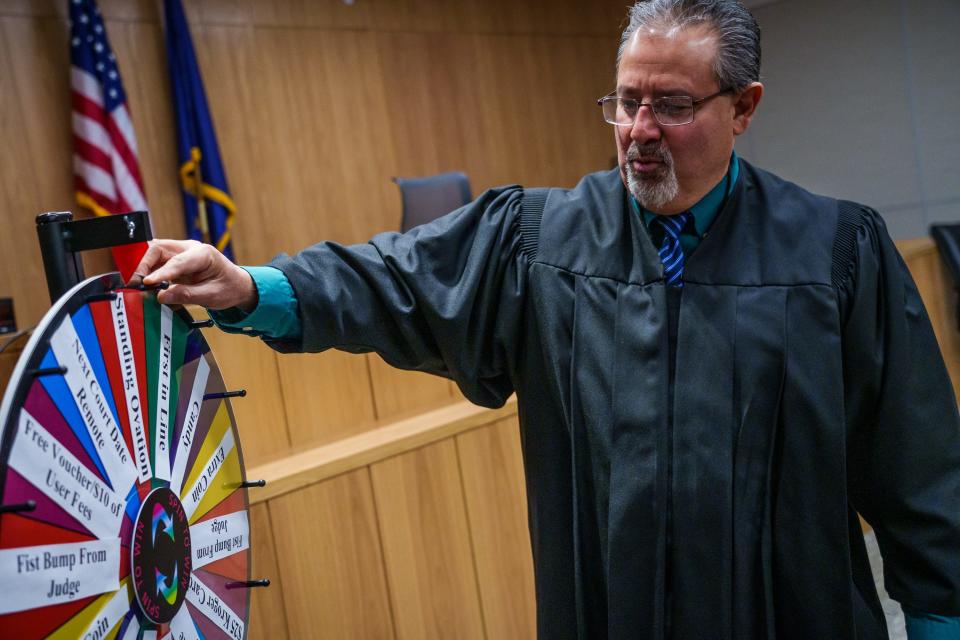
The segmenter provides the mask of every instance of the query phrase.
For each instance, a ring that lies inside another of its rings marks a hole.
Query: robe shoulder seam
[[[539,250],[540,226],[549,188],[537,188],[533,189],[523,189],[520,222],[521,244],[521,251],[532,261],[536,260]]]
[[[832,282],[835,287],[841,287],[855,275],[853,267],[857,257],[857,237],[864,223],[863,216],[867,211],[867,207],[851,201],[838,200],[838,217],[832,253],[832,267],[831,272]]]

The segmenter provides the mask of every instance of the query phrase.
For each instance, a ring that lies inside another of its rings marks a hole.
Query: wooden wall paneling
[[[542,0],[519,2],[511,0],[464,0],[454,3],[438,3],[433,0],[373,0],[374,10],[371,14],[373,28],[385,31],[432,31],[524,34],[561,33],[565,34],[606,33],[616,30],[625,12],[626,3],[614,0],[587,3],[577,0],[568,0],[559,3]]]
[[[194,45],[195,53],[198,45],[198,40],[197,29],[203,24],[203,13],[206,2],[203,0],[181,0],[181,4],[189,26]],[[157,14],[162,23],[163,7],[162,2],[158,2],[154,0]]]
[[[478,119],[492,90],[497,90],[478,72],[478,62],[483,53],[477,46],[479,38],[468,34],[408,32],[384,32],[377,35],[378,48],[384,75],[385,94],[393,98],[390,113],[390,132],[397,155],[396,174],[403,176],[418,176],[460,169],[467,173],[476,194],[477,163],[489,156],[489,149],[484,145],[489,133],[478,127]]]
[[[538,34],[546,33],[593,34],[616,32],[625,14],[626,3],[619,0],[606,0],[588,3],[577,0],[569,0],[559,3],[542,0],[519,2],[512,0],[460,0],[456,2],[438,2],[434,0],[366,0],[351,7],[356,17],[346,18],[351,12],[342,10],[338,14],[330,12],[326,5],[335,3],[317,3],[323,12],[336,17],[336,21],[327,16],[321,24],[330,26],[354,23],[357,28],[370,28],[378,31],[421,32]],[[367,14],[359,14],[360,7],[368,8]],[[300,14],[305,19],[311,18]]]
[[[480,150],[488,165],[478,178],[478,189],[517,182],[529,186],[572,186],[584,173],[605,168],[613,148],[612,135],[596,124],[599,114],[586,115],[607,83],[595,78],[604,77],[615,52],[608,49],[604,38],[477,35],[477,66],[472,78],[482,89],[481,107],[473,124],[486,134]],[[573,133],[584,126],[591,133],[585,137]],[[583,80],[582,76],[592,77],[593,81]]]
[[[496,186],[525,182],[524,170],[530,171],[530,127],[535,126],[528,104],[531,88],[523,83],[528,82],[535,85],[535,81],[522,68],[523,62],[519,57],[525,45],[525,39],[499,35],[480,35],[475,37],[477,52],[477,63],[474,76],[483,93],[481,108],[476,115],[475,125],[484,133],[484,140],[480,148],[485,165],[477,171],[477,191]]]
[[[238,208],[247,213],[238,220],[237,242],[245,260],[262,262],[281,251],[294,252],[315,241],[326,239],[347,243],[366,241],[376,231],[396,228],[400,207],[389,179],[394,156],[387,129],[388,106],[379,81],[380,73],[371,34],[303,29],[204,27],[211,69],[210,95],[216,119],[222,117],[224,138],[242,139],[242,143],[231,142],[228,155],[233,163],[250,165],[239,172],[245,184],[237,189]]]
[[[251,610],[248,622],[248,639],[253,640],[281,640],[289,637],[284,606],[284,585],[281,579],[271,525],[269,504],[251,505],[249,513],[252,548],[251,553],[252,566],[251,575],[253,579],[271,579],[271,587],[251,589]]]
[[[66,16],[67,12],[67,6],[63,3],[52,0],[0,0],[0,15],[7,16],[17,16],[24,17],[31,16],[36,17],[59,16]]]
[[[564,130],[556,126],[557,112],[567,100],[575,98],[566,94],[561,101],[552,99],[555,87],[542,75],[545,69],[543,56],[537,37],[515,37],[499,36],[495,39],[502,44],[494,49],[493,54],[512,90],[506,95],[499,95],[506,137],[501,143],[508,146],[507,154],[511,161],[514,179],[526,186],[564,186],[554,178],[561,164],[557,160],[565,150]],[[509,102],[502,102],[507,97]]]
[[[627,8],[632,2],[620,0],[602,0],[598,2],[583,2],[579,0],[566,0],[559,6],[549,0],[537,0],[533,2],[521,3],[530,14],[530,20],[539,27],[537,33],[580,35],[597,35],[618,34],[624,25]]]
[[[458,435],[456,439],[470,525],[483,613],[489,638],[534,638],[536,634],[536,614],[532,559],[527,518],[525,484],[517,418],[514,416],[491,425]]]
[[[11,60],[15,81],[15,95],[18,99],[28,145],[25,154],[16,157],[22,162],[29,163],[30,178],[36,187],[37,207],[33,212],[23,212],[32,222],[35,215],[44,211],[76,208],[73,198],[71,125],[69,102],[69,37],[63,20],[55,17],[29,19],[4,19],[4,38],[13,53]]]
[[[211,113],[216,127],[223,161],[230,189],[238,210],[231,239],[238,262],[248,264],[265,262],[284,249],[284,240],[291,224],[288,214],[295,208],[298,174],[283,160],[289,143],[296,135],[296,130],[285,112],[286,95],[291,89],[273,69],[276,65],[269,43],[258,37],[258,32],[247,27],[199,25],[193,32],[199,65],[203,74]]]
[[[35,216],[45,210],[44,176],[37,172],[57,174],[58,159],[47,146],[40,146],[43,135],[35,130],[47,126],[45,118],[58,102],[45,104],[33,98],[54,83],[34,81],[24,68],[26,61],[35,60],[39,66],[49,54],[45,49],[50,29],[43,26],[52,20],[15,17],[2,17],[0,24],[0,137],[4,142],[6,161],[0,174],[0,199],[2,210],[3,231],[0,235],[0,296],[13,297],[18,324],[22,328],[36,324],[50,305],[35,229]],[[60,114],[59,121],[49,123],[50,128],[66,137],[66,114]],[[37,102],[44,108],[41,112],[31,111]],[[49,163],[45,166],[39,160],[46,155]],[[55,148],[61,148],[64,143],[62,139]],[[64,201],[62,193],[56,202]],[[65,51],[65,41],[60,48]],[[64,168],[69,171],[69,162]]]
[[[463,495],[455,446],[451,439],[370,466],[397,637],[411,640],[485,637]]]
[[[562,38],[563,43],[559,46],[549,38],[538,39],[538,58],[543,68],[539,76],[548,79],[547,91],[557,107],[554,111],[553,134],[545,143],[552,159],[563,158],[556,168],[559,175],[554,178],[559,184],[573,186],[585,174],[615,167],[616,150],[613,127],[604,121],[595,100],[615,89],[614,68],[617,40],[616,36],[594,36],[596,37]],[[576,149],[577,153],[571,154],[569,149]]]
[[[288,423],[291,445],[296,448],[331,442],[370,428],[376,418],[365,357],[331,350],[320,354],[282,354],[277,356],[280,381]]]
[[[283,603],[290,637],[339,640],[343,638],[381,640],[394,637],[380,538],[369,474],[365,468],[271,500],[269,504],[271,526],[283,590]]]
[[[280,251],[280,226],[286,223],[283,212],[290,205],[286,198],[293,192],[294,176],[280,171],[275,162],[282,154],[285,118],[274,125],[271,121],[275,104],[281,104],[284,90],[275,77],[264,70],[265,64],[257,54],[255,33],[251,28],[213,25],[190,24],[198,61],[203,77],[212,118],[215,124],[221,156],[231,194],[238,208],[231,236],[236,261],[241,264],[256,264],[265,262]],[[208,6],[206,2],[200,5],[204,12]]]
[[[476,193],[491,186],[523,181],[538,184],[573,184],[583,173],[608,167],[610,156],[615,154],[609,127],[603,123],[594,101],[611,87],[617,38],[611,36],[569,37],[478,35],[385,32],[377,36],[388,95],[404,95],[403,103],[391,112],[399,173],[417,175],[458,168],[468,171]]]
[[[375,405],[376,418],[380,421],[392,419],[402,415],[424,411],[455,401],[448,379],[420,372],[406,371],[393,368],[376,355],[367,355],[369,363],[373,398]]]
[[[191,23],[191,29],[196,24],[204,27],[217,26],[253,26],[253,13],[255,0],[197,0],[196,4],[198,16],[197,23]]]
[[[396,161],[387,126],[388,102],[379,79],[382,73],[375,55],[375,42],[371,33],[324,31],[310,29],[288,30],[258,29],[258,45],[276,64],[271,71],[279,76],[288,89],[280,117],[290,120],[290,135],[283,137],[283,155],[276,159],[282,169],[297,176],[289,208],[282,212],[282,220],[272,219],[271,224],[280,226],[284,234],[283,250],[294,251],[321,239],[346,243],[365,242],[374,232],[396,228],[394,185],[390,183],[390,170]]]
[[[358,29],[366,28],[369,23],[370,2],[362,1],[349,4],[340,0],[287,0],[283,2],[264,2],[260,0],[197,0],[200,7],[200,20],[205,24],[225,24],[293,28]]]
[[[395,185],[390,181],[396,161],[396,152],[390,139],[388,113],[395,108],[396,97],[384,94],[382,78],[385,70],[381,68],[376,53],[376,42],[373,34],[365,33],[361,39],[354,33],[347,33],[327,43],[318,51],[331,82],[330,92],[333,109],[330,120],[320,125],[333,128],[336,135],[334,148],[324,149],[313,146],[312,151],[317,154],[316,166],[321,174],[329,171],[326,165],[335,164],[342,173],[338,184],[326,186],[314,183],[313,200],[326,215],[350,223],[349,232],[323,235],[340,242],[366,242],[373,233],[396,230],[398,211]],[[349,196],[341,203],[328,195],[337,187]],[[336,126],[332,123],[347,123],[347,126]]]
[[[548,6],[547,2],[532,1],[528,2],[510,2],[506,0],[494,0],[495,11],[486,14],[497,19],[495,23],[490,24],[488,30],[500,33],[519,33],[523,34],[540,33],[546,30],[564,26],[569,27],[562,14],[575,4],[575,0],[570,0],[559,5]],[[575,28],[582,29],[584,25],[580,24]]]
[[[162,11],[162,1],[152,0],[97,0],[97,4],[106,20],[133,22],[133,21],[152,22],[158,25],[160,20],[159,16]],[[112,39],[112,30],[108,24],[107,30]],[[185,4],[189,4],[191,0],[186,0]]]
[[[604,38],[556,37],[517,38],[495,37],[499,44],[490,48],[490,63],[494,76],[501,78],[507,91],[493,94],[487,117],[496,118],[488,128],[502,137],[504,167],[513,177],[499,176],[498,182],[519,182],[527,186],[572,186],[586,173],[608,168],[610,155],[615,155],[612,133],[605,128],[594,101],[609,89],[608,70],[611,66],[615,51]]]
[[[247,0],[253,9],[252,17],[256,24],[299,28],[304,27],[321,27],[327,29],[362,29],[369,26],[370,3],[363,1],[348,3],[341,0],[329,0],[321,2],[314,0],[292,0],[282,3],[265,3],[259,0]]]
[[[454,143],[456,129],[465,125],[457,116],[457,106],[467,98],[457,93],[450,74],[443,73],[450,67],[456,68],[456,57],[447,44],[450,37],[431,33],[382,32],[376,34],[377,51],[383,71],[382,82],[390,107],[385,116],[389,122],[389,133],[393,147],[397,150],[394,170],[397,175],[406,177],[427,175],[462,168],[461,146]],[[398,215],[393,228],[399,229],[401,207],[398,187],[394,187]]]
[[[378,38],[388,95],[404,95],[404,102],[391,112],[394,124],[391,133],[397,153],[398,171],[405,175],[419,175],[460,168],[467,171],[476,194],[492,186],[521,182],[532,185],[573,185],[582,174],[607,167],[614,152],[611,133],[600,117],[594,101],[609,89],[616,43],[613,37],[554,37],[382,32]]]
[[[128,21],[158,21],[157,14],[159,3],[155,0],[97,0],[97,4],[103,17],[107,19],[116,19]],[[0,0],[0,15],[8,15],[42,17],[60,17],[65,22],[68,15],[68,4],[59,0]],[[184,9],[189,12],[191,3],[195,0],[186,0]]]
[[[257,339],[211,329],[205,333],[205,337],[215,355],[228,390],[246,389],[248,396],[231,400],[241,437],[245,465],[249,468],[289,450],[291,445],[279,375],[275,352]],[[194,317],[204,317],[195,312]]]
[[[451,18],[458,13],[457,9],[463,2],[438,3],[433,0],[374,0],[370,2],[373,8],[369,15],[369,24],[373,30],[385,32],[393,31],[400,32],[435,32],[447,30],[448,26],[455,21]],[[460,31],[472,25],[457,24]]]

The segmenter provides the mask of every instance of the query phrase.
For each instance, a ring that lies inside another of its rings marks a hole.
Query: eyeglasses
[[[602,108],[603,116],[606,122],[619,126],[633,126],[642,106],[649,106],[657,122],[664,126],[678,126],[688,124],[694,121],[695,107],[723,94],[731,93],[733,88],[729,87],[707,96],[699,99],[695,99],[689,96],[668,96],[656,98],[647,104],[631,98],[623,98],[612,94],[599,99],[596,103]]]

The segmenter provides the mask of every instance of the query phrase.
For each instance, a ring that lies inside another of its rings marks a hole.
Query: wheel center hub
[[[142,612],[151,622],[159,624],[169,622],[181,607],[189,587],[192,563],[189,525],[186,514],[178,497],[169,488],[156,488],[146,497],[138,513],[130,547],[131,553],[131,572],[136,600]]]

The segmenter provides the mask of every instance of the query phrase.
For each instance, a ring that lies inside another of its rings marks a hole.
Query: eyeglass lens
[[[654,99],[650,104],[655,118],[660,124],[669,125],[687,124],[693,120],[694,109],[692,98],[684,96],[674,96]],[[634,125],[641,104],[637,100],[628,98],[620,98],[612,96],[603,100],[602,104],[604,117],[607,122],[619,125]]]

